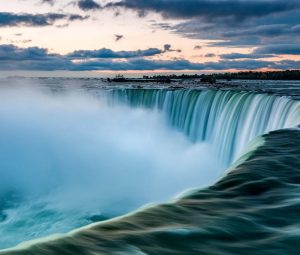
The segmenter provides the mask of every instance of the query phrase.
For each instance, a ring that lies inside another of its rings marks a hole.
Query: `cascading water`
[[[110,104],[118,104],[122,102],[134,107],[145,107],[159,110],[165,114],[171,126],[175,127],[186,134],[193,142],[198,142],[205,141],[211,143],[218,150],[218,154],[222,161],[227,166],[240,155],[247,144],[255,137],[273,130],[296,126],[299,122],[300,110],[300,105],[299,101],[294,101],[287,98],[261,94],[225,91],[202,90],[175,90],[171,91],[165,90],[117,89],[108,92]]]
[[[20,90],[2,90],[0,104],[0,119],[2,124],[0,128],[0,192],[6,205],[0,207],[0,248],[6,248],[15,245],[25,240],[33,239],[55,233],[63,233],[92,222],[117,216],[131,211],[149,203],[156,203],[166,201],[178,193],[190,188],[203,187],[214,182],[222,173],[221,161],[214,160],[214,152],[209,144],[193,144],[182,134],[166,125],[161,113],[143,109],[133,109],[127,106],[108,107],[104,100],[85,94],[60,93],[50,94],[28,89]]]
[[[236,158],[241,155],[247,143],[257,136],[270,131],[295,126],[300,123],[300,102],[288,98],[240,92],[186,89],[175,90],[165,89],[120,89],[99,89],[72,94],[61,91],[53,94],[32,90],[3,91],[0,106],[0,120],[3,124],[0,128],[1,182],[0,193],[0,236],[6,236],[0,242],[0,248],[11,247],[25,240],[33,239],[55,233],[62,233],[72,229],[128,212],[150,202],[162,202],[189,188],[199,188],[211,185]]]

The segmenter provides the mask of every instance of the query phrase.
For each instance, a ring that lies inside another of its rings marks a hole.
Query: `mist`
[[[167,201],[187,189],[194,187],[200,188],[211,184],[222,174],[222,168],[209,144],[193,144],[182,134],[168,126],[163,115],[159,112],[142,109],[134,109],[124,106],[109,107],[105,101],[88,94],[71,92],[57,93],[48,93],[43,90],[28,88],[24,89],[0,88],[0,198],[12,192],[18,199],[18,203],[3,212],[6,216],[4,221],[0,222],[0,235],[6,238],[0,242],[0,247],[16,244],[21,241],[59,232],[64,232],[88,223],[87,217],[95,215],[105,215],[105,217],[114,217],[138,208],[146,204]],[[18,228],[23,231],[18,234]]]

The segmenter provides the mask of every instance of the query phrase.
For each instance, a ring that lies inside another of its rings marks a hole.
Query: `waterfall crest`
[[[185,133],[193,142],[205,141],[214,144],[222,161],[227,166],[235,160],[242,153],[243,149],[254,137],[271,131],[295,126],[300,123],[300,102],[284,97],[280,97],[272,95],[241,92],[190,89],[176,90],[148,89],[114,89],[106,92],[110,106],[124,103],[133,107],[143,107],[160,110],[164,113],[170,125]]]

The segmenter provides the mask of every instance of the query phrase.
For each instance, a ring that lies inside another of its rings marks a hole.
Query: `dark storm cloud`
[[[261,44],[281,44],[288,43],[292,37],[294,43],[300,43],[300,1],[296,0],[284,1],[286,0],[257,0],[253,1],[237,0],[153,0],[140,1],[138,0],[124,0],[116,3],[107,4],[106,8],[130,9],[142,13],[154,12],[159,13],[166,18],[184,20],[175,25],[167,22],[154,22],[152,25],[154,29],[168,30],[172,33],[180,34],[182,36],[195,39],[199,39],[216,40],[210,43],[211,46],[246,47],[257,46]]]
[[[96,10],[101,8],[100,4],[99,4],[96,2],[92,0],[79,0],[77,3],[79,8],[86,11],[91,10]]]
[[[82,61],[73,62],[70,54],[68,55],[53,54],[44,49],[36,47],[20,48],[13,45],[0,45],[0,70],[46,70],[50,71],[55,70],[89,71],[94,70],[199,70],[222,70],[233,69],[244,70],[264,68],[291,69],[299,68],[300,64],[300,61],[295,61],[287,60],[272,62],[263,60],[259,61],[250,59],[248,60],[222,60],[218,62],[194,63],[187,60],[180,59],[174,60],[151,60],[140,57],[138,58],[131,58],[124,60],[102,58],[96,59],[85,59]]]
[[[260,19],[256,19],[243,22],[229,23],[224,22],[213,24],[215,23],[206,23],[199,20],[189,20],[169,27],[169,31],[191,38],[198,39],[219,40],[216,42],[210,44],[220,46],[234,46],[234,45],[247,47],[253,45],[258,45],[262,43],[283,43],[290,40],[291,37],[295,42],[300,42],[300,12],[298,13],[293,12],[289,14],[285,14],[286,16],[290,15],[293,17],[290,23],[282,24],[276,24],[276,18],[270,18],[274,24],[267,24],[259,25],[263,21]],[[298,20],[293,19],[295,15]]]
[[[139,16],[143,16],[150,12],[159,14],[166,19],[176,19],[181,21],[177,24],[169,24],[166,20],[163,22],[152,23],[153,29],[157,29],[168,30],[172,33],[176,33],[188,38],[214,40],[210,45],[212,46],[235,47],[256,47],[262,44],[284,44],[289,43],[292,37],[295,44],[300,43],[300,0],[253,0],[249,1],[243,0],[142,0],[130,0],[108,1],[102,6],[91,0],[80,1],[84,2],[87,6],[86,10],[91,9],[112,9],[119,13],[124,9],[136,11]],[[116,37],[116,42],[123,37]]]
[[[14,13],[4,12],[0,12],[0,27],[9,26],[47,26],[52,25],[57,21],[65,20],[66,21],[83,20],[88,18],[87,16],[83,16],[75,14],[66,14],[56,13],[36,14]]]
[[[228,17],[237,20],[241,20],[252,17],[259,17],[275,13],[279,13],[299,8],[299,1],[295,0],[286,1],[278,0],[258,0],[254,1],[234,0],[157,0],[124,0],[117,2],[112,2],[105,5],[104,8],[123,8],[135,10],[140,13],[155,12],[162,14],[166,18],[184,19],[197,18],[201,17],[201,18],[209,20],[224,17]]]

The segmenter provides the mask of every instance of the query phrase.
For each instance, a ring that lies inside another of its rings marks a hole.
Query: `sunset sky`
[[[287,69],[300,69],[300,0],[294,0],[120,0],[12,0],[6,1],[0,0],[1,9],[0,16],[0,72],[5,73],[23,71],[31,72],[40,71],[78,72],[87,71],[136,71],[145,72],[163,70],[179,70],[203,72],[207,71]]]

